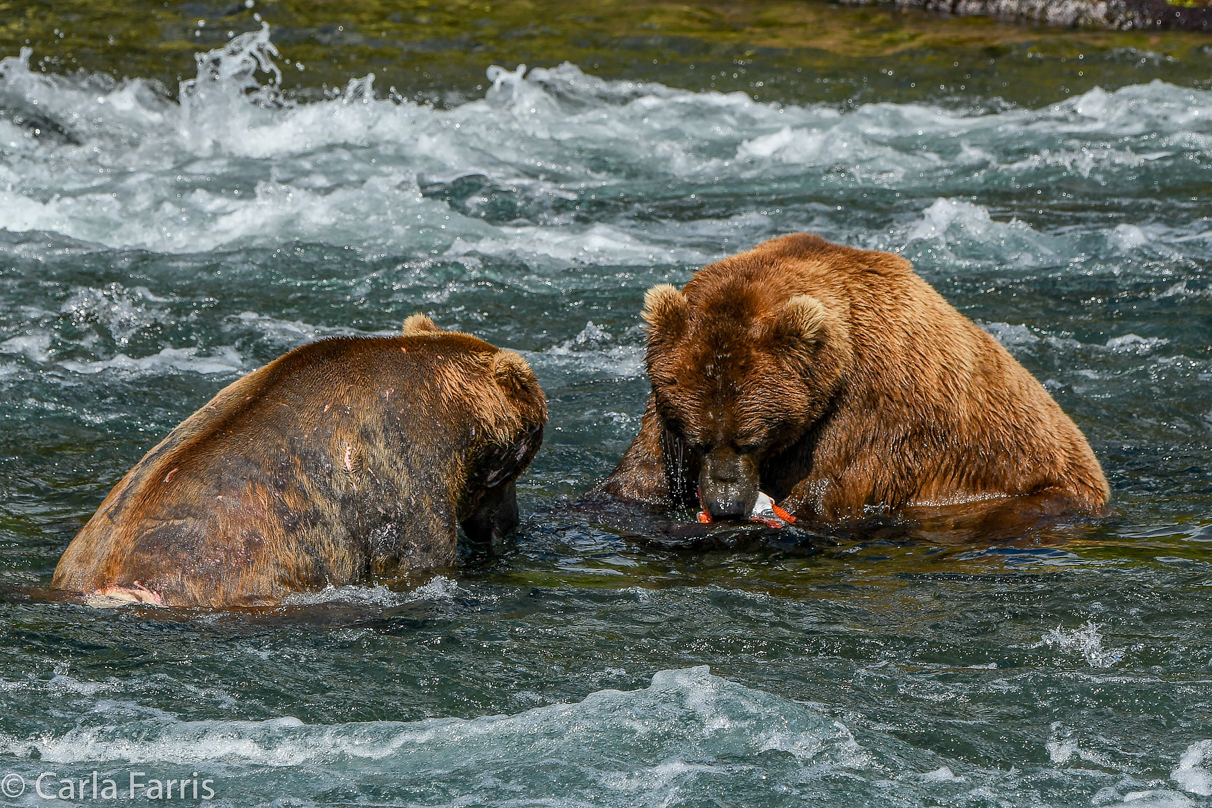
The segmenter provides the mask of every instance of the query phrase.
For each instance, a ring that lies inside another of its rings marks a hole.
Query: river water
[[[1212,344],[1212,92],[1156,81],[1088,91],[1049,105],[1023,106],[987,96],[958,102],[814,103],[600,78],[571,64],[528,70],[490,67],[479,95],[437,108],[392,96],[366,78],[307,101],[276,90],[277,59],[268,32],[252,31],[200,60],[199,75],[170,100],[148,81],[43,73],[15,55],[0,62],[0,722],[0,775],[19,774],[28,787],[5,804],[47,805],[33,787],[88,805],[92,793],[61,792],[60,778],[141,779],[206,779],[219,805],[869,806],[1212,806]],[[1064,526],[1006,545],[935,546],[871,536],[680,553],[635,542],[569,513],[565,505],[609,471],[637,429],[645,392],[639,307],[651,283],[686,281],[697,266],[780,234],[806,230],[855,246],[894,250],[1033,371],[1087,434],[1114,488],[1114,513],[1096,526]],[[224,385],[300,343],[332,335],[391,333],[414,311],[524,353],[547,391],[551,414],[543,451],[519,484],[524,524],[507,552],[398,588],[348,588],[299,597],[289,607],[252,614],[93,609],[41,598],[60,553],[111,487],[149,447]]]

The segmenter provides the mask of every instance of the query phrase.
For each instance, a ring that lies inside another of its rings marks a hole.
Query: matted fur
[[[614,472],[595,490],[618,497],[663,505],[688,505],[715,497],[736,510],[762,489],[799,516],[830,522],[862,519],[874,512],[998,500],[1047,512],[1102,513],[1110,487],[1086,439],[1045,390],[1003,347],[952,307],[896,254],[850,249],[804,234],[779,238],[701,269],[682,291],[663,284],[648,291],[643,318],[650,324],[646,363],[653,388],[638,435]]]

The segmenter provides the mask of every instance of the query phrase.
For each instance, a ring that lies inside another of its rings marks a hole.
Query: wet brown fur
[[[1103,513],[1110,487],[1084,436],[1045,390],[1002,346],[951,306],[897,255],[845,248],[804,233],[780,238],[701,269],[681,292],[670,286],[656,287],[646,296],[644,318],[651,324],[646,362],[653,389],[637,436],[615,471],[596,489],[609,495],[665,506],[696,504],[696,486],[726,485],[740,491],[742,483],[712,483],[712,476],[746,478],[801,517],[830,523],[859,521],[886,511],[947,513],[947,508],[982,502],[981,510],[1032,511],[1046,515]]]
[[[288,593],[394,576],[420,569],[449,566],[455,561],[458,526],[475,542],[488,542],[510,531],[517,522],[514,481],[538,450],[546,417],[545,398],[524,359],[469,335],[439,331],[426,316],[413,315],[401,336],[390,338],[336,338],[302,346],[228,386],[174,430],[122,479],[66,550],[54,573],[53,587],[87,593],[115,587],[151,589],[170,606],[222,606],[276,602]]]

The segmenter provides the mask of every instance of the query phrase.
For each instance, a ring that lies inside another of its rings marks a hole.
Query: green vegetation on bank
[[[1108,89],[1158,78],[1183,85],[1208,86],[1212,81],[1212,35],[1184,32],[1153,33],[1067,30],[1000,23],[986,18],[940,16],[929,12],[845,7],[812,0],[793,2],[712,2],[507,0],[503,2],[360,0],[338,3],[315,0],[199,0],[176,2],[92,0],[12,1],[0,1],[0,55],[13,56],[25,45],[34,49],[33,64],[54,72],[86,71],[160,80],[169,92],[195,72],[193,57],[267,21],[282,55],[283,87],[311,96],[373,71],[380,94],[394,88],[405,97],[448,103],[483,92],[484,70],[489,64],[552,66],[568,60],[603,77],[653,76],[688,89],[742,90],[760,98],[852,102],[997,96],[1018,104],[1043,104],[1100,86]]]

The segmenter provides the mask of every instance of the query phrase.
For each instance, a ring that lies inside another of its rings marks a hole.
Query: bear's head
[[[431,413],[433,421],[445,429],[461,421],[468,424],[471,441],[462,451],[466,464],[467,507],[476,504],[485,493],[505,487],[527,467],[540,447],[547,416],[545,396],[536,376],[523,357],[514,351],[500,349],[472,335],[442,330],[425,314],[414,314],[405,320],[401,333],[431,346],[440,356],[431,378],[441,392],[440,403]]]
[[[650,327],[646,360],[656,411],[665,429],[665,439],[698,465],[698,498],[713,519],[744,518],[752,509],[758,495],[764,463],[796,446],[831,406],[844,377],[851,355],[848,327],[840,315],[811,294],[781,295],[775,290],[738,282],[704,290],[691,283],[684,292],[668,284],[657,285],[646,293],[643,316]]]

